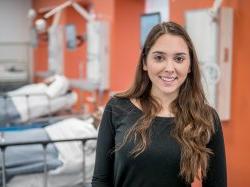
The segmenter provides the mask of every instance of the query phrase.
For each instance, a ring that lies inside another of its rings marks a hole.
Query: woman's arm
[[[209,165],[207,176],[203,181],[203,187],[227,187],[227,181],[226,162],[225,151],[223,135],[221,124],[217,113],[216,112],[215,121],[215,133],[212,137],[207,147],[211,149],[212,150],[214,154],[210,156]]]
[[[97,144],[96,156],[95,167],[93,176],[92,181],[92,187],[113,187],[113,169],[114,157],[112,153],[115,144],[114,139],[114,135],[115,133],[114,128],[112,122],[112,108],[109,102],[106,106],[103,114],[99,130]]]

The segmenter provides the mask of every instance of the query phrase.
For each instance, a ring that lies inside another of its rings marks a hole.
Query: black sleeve
[[[207,176],[203,181],[202,184],[203,187],[227,187],[227,181],[226,162],[225,151],[223,135],[221,124],[217,113],[215,111],[215,118],[214,123],[215,133],[212,137],[207,147],[211,149],[212,150],[214,154],[210,156],[209,165]]]
[[[103,114],[98,134],[97,145],[96,153],[95,166],[94,172],[92,180],[92,187],[113,187],[113,171],[114,157],[112,153],[114,146],[115,142],[114,141],[114,135],[115,133],[114,128],[112,122],[112,108],[110,102],[106,105],[106,106]]]

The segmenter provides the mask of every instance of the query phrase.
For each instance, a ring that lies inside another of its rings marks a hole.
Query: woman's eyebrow
[[[186,56],[188,54],[184,52],[177,52],[179,53],[175,53],[175,55],[180,56]]]
[[[151,53],[156,54],[162,54],[166,55],[166,53],[162,51],[155,51]]]
[[[188,54],[184,52],[176,52],[178,53],[174,53],[174,55],[179,56],[185,56]],[[162,51],[155,51],[151,53],[154,54],[161,54],[165,55],[168,54]]]

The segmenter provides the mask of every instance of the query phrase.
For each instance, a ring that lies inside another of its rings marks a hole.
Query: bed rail
[[[26,102],[27,108],[27,112],[28,120],[29,122],[30,118],[31,111],[29,105],[30,107],[30,101],[29,101],[31,96],[39,96],[46,97],[46,98],[48,101],[47,109],[48,111],[48,115],[50,116],[52,115],[51,106],[51,102],[49,96],[45,94],[18,94],[18,95],[16,94],[12,96],[5,94],[1,93],[0,96],[4,101],[4,110],[7,118],[5,120],[4,124],[8,125],[7,126],[11,123],[16,123],[8,116],[10,116],[8,110],[8,106],[7,102],[9,98],[10,99],[14,97],[24,97]]]
[[[84,138],[68,139],[52,140],[34,141],[30,142],[32,141],[14,142],[8,143],[4,141],[4,138],[2,138],[0,144],[0,148],[2,156],[2,161],[1,159],[2,165],[2,183],[3,187],[6,187],[6,177],[5,158],[5,152],[8,147],[13,146],[30,145],[39,144],[43,146],[44,167],[44,171],[43,173],[44,175],[43,186],[46,187],[48,186],[48,177],[47,158],[46,151],[47,145],[51,143],[68,142],[73,142],[75,141],[82,142],[83,152],[83,161],[82,165],[83,177],[83,187],[87,187],[86,177],[85,174],[86,174],[85,169],[85,151],[84,147],[86,142],[89,140],[95,140],[98,138],[94,137],[90,137],[88,138]]]

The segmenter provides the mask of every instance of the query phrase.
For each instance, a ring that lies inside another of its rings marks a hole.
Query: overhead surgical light
[[[39,19],[35,21],[35,27],[38,33],[41,33],[46,32],[46,21],[43,19]]]
[[[85,10],[82,6],[72,0],[69,0],[64,3],[58,6],[50,11],[44,15],[45,20],[46,19],[57,13],[62,11],[64,9],[69,6],[72,6],[76,11],[77,12],[85,19],[88,21],[94,20],[94,15]]]
[[[30,20],[34,20],[34,18],[35,18],[37,14],[35,10],[33,9],[29,9],[28,13],[28,17]]]

